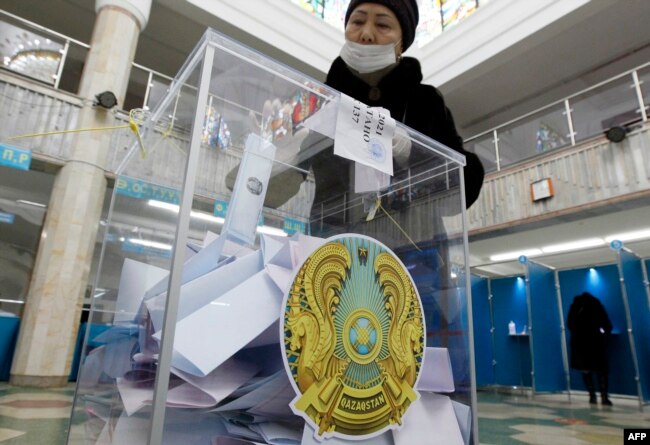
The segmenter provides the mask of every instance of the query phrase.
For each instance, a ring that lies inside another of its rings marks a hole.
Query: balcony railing
[[[647,122],[650,105],[650,66],[649,62],[555,102],[465,140],[465,147],[481,158],[488,172],[501,170],[506,167],[548,152],[580,143],[603,134],[613,127],[627,128]],[[4,63],[2,67],[64,91],[75,93],[79,84],[83,65],[89,45],[55,32],[4,11],[0,9],[0,26],[20,28],[23,42],[15,42],[14,50],[5,45]],[[119,105],[125,110],[136,108],[153,109],[165,94],[172,81],[170,77],[134,63],[124,104]],[[43,57],[42,64],[32,62],[34,69],[29,71],[30,63],[14,64],[18,52],[24,53],[26,62]],[[41,54],[30,50],[29,45],[36,47],[36,41],[47,50]],[[46,59],[58,54],[56,63]]]
[[[26,20],[0,9],[0,25],[8,39],[0,50],[1,61],[0,67],[61,90],[73,93],[77,92],[89,45]],[[137,64],[133,63],[124,103],[117,105],[126,111],[135,108],[153,109],[166,92],[173,78]]]
[[[506,167],[550,151],[569,146],[574,146],[594,137],[601,136],[614,127],[618,127],[626,131],[638,124],[647,123],[650,104],[650,62],[586,89],[465,140],[465,148],[475,153],[482,159],[487,171],[498,171]]]

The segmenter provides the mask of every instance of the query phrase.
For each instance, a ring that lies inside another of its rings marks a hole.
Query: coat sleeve
[[[606,309],[605,309],[603,304],[599,300],[598,305],[599,303],[600,319],[600,327],[604,330],[606,334],[610,334],[612,330],[613,327],[611,321],[608,316]]]
[[[575,304],[572,303],[569,310],[567,320],[567,328],[569,331],[573,331],[575,327],[575,313],[576,309],[575,308]]]
[[[477,155],[464,149],[462,139],[458,133],[455,124],[452,113],[446,105],[442,95],[435,87],[431,87],[434,93],[433,105],[436,110],[432,113],[432,131],[434,139],[455,150],[462,154],[466,157],[466,165],[464,168],[465,192],[466,206],[468,208],[477,200],[484,181],[484,168],[480,160]]]

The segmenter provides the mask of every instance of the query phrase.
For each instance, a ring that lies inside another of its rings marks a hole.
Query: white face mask
[[[348,66],[360,73],[367,73],[377,71],[396,63],[395,47],[400,43],[380,45],[372,44],[365,45],[346,40],[344,45],[340,52],[340,56]]]

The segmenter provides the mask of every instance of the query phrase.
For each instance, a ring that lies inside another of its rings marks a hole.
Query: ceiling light
[[[47,205],[31,201],[20,199],[22,200],[16,200],[16,203],[28,205],[37,207],[42,208],[46,208],[47,206]]]
[[[490,261],[500,261],[513,260],[518,258],[521,256],[525,256],[530,257],[543,254],[542,250],[536,248],[532,249],[529,249],[509,252],[497,254],[490,256]]]
[[[61,54],[54,50],[50,49],[30,49],[24,50],[22,49],[15,53],[9,60],[5,59],[5,64],[9,69],[51,84],[51,77],[52,73],[56,73],[61,59]]]
[[[224,224],[225,220],[224,218],[211,215],[206,213],[200,212],[191,211],[190,215],[195,218],[198,219],[204,220],[217,223],[218,224]]]
[[[196,218],[214,222],[218,224],[224,224],[225,219],[221,217],[217,217],[206,213],[201,212],[191,211],[191,216]],[[148,205],[154,207],[172,211],[178,214],[179,210],[179,206],[174,204],[167,203],[155,200],[148,200]],[[288,234],[281,229],[269,226],[257,226],[257,232],[266,234],[286,237]]]
[[[580,240],[566,243],[558,244],[542,247],[542,251],[545,253],[554,253],[575,250],[583,249],[587,248],[600,246],[605,244],[604,240],[600,238],[590,238],[588,239]]]
[[[4,303],[8,303],[23,304],[26,302],[22,300],[14,300],[4,299],[0,299],[0,302]]]
[[[191,217],[208,221],[213,222],[218,224],[222,224],[225,222],[224,218],[211,215],[203,212],[191,211],[190,213]],[[150,206],[167,210],[177,213],[179,212],[179,206],[174,204],[164,202],[156,200],[148,200],[148,204]]]
[[[158,249],[163,250],[172,250],[172,246],[169,244],[140,239],[134,238],[129,238],[127,242],[134,244]]]
[[[179,211],[179,206],[175,204],[168,203],[156,200],[148,200],[148,205],[153,207],[160,208],[176,212],[177,214]]]
[[[270,235],[281,236],[285,237],[289,235],[281,229],[269,226],[258,226],[257,228],[257,232]]]
[[[650,229],[628,232],[612,235],[605,238],[605,241],[609,243],[615,240],[624,241],[638,240],[639,239],[650,238]]]

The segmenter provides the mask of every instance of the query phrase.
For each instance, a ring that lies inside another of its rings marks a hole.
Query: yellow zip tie
[[[13,136],[6,139],[8,140],[12,140],[24,138],[43,136],[53,135],[60,134],[82,132],[91,131],[112,130],[119,129],[130,128],[130,123],[129,125],[125,125],[110,127],[92,128],[65,130],[49,132],[41,133],[36,133]]]
[[[165,131],[162,135],[160,139],[158,139],[151,149],[152,153],[154,151],[161,142],[172,134],[173,127],[170,123],[170,125],[169,129]],[[174,140],[170,139],[171,145],[176,149],[182,154],[186,157],[186,153]]]
[[[381,203],[380,199],[378,199],[377,202],[378,207],[383,211],[386,215],[397,227],[418,251],[422,252],[422,251],[412,239],[400,225],[396,220],[392,218],[390,214],[385,210]]]
[[[94,131],[106,131],[129,128],[135,135],[141,150],[142,158],[146,158],[146,151],[139,130],[138,126],[133,116],[135,109],[134,109],[129,112],[129,124],[124,125],[105,127],[89,128],[66,130],[27,134],[14,136],[7,138],[8,141],[25,138],[47,136],[52,135],[83,132]]]
[[[139,146],[141,151],[141,158],[146,160],[147,153],[139,131],[139,128],[134,118],[134,114],[137,109],[133,109],[129,111],[129,124],[128,126],[135,135]]]

